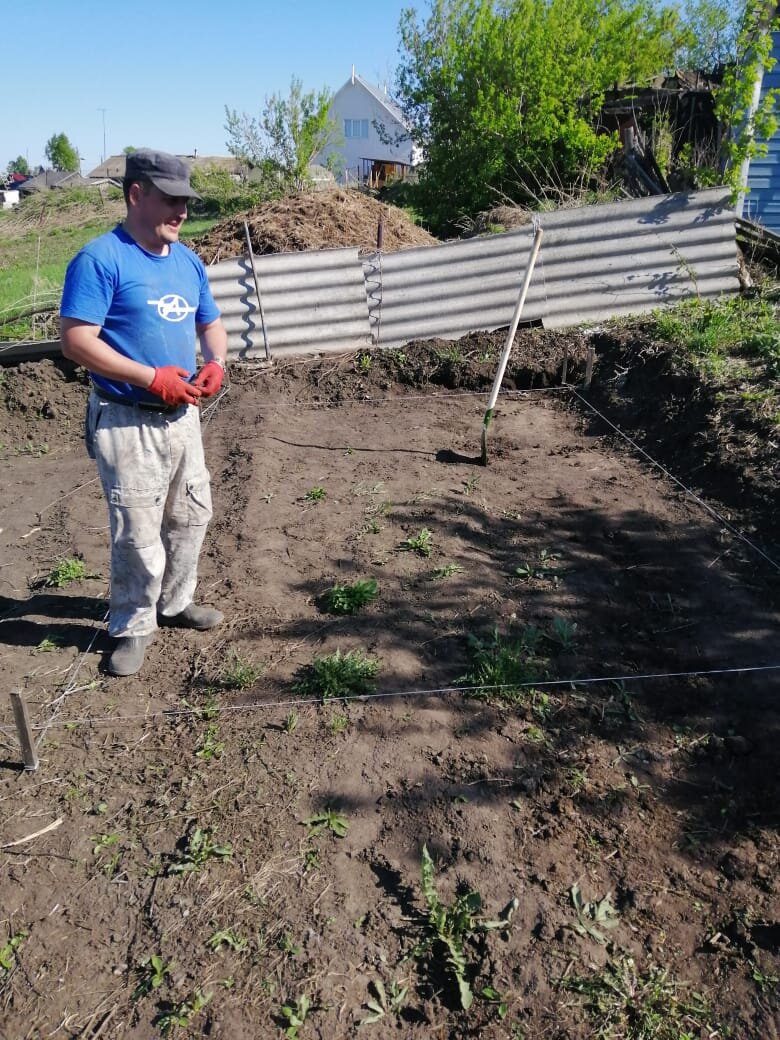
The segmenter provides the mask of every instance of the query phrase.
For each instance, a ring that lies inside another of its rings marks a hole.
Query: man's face
[[[181,225],[187,217],[187,198],[167,195],[154,185],[146,183],[131,186],[131,200],[133,204],[135,222],[146,240],[143,244],[152,249],[178,241]]]

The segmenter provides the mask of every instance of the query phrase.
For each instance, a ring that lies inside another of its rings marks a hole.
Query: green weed
[[[284,721],[283,726],[284,730],[289,734],[294,733],[298,725],[299,719],[299,714],[294,710],[289,712]]]
[[[577,917],[577,922],[572,926],[576,932],[584,937],[589,937],[601,945],[605,945],[607,941],[604,931],[614,929],[619,923],[619,915],[611,900],[611,893],[607,893],[599,902],[588,902],[584,900],[579,886],[575,883],[570,890],[570,895]]]
[[[365,694],[375,689],[374,677],[378,674],[380,664],[378,660],[367,655],[360,649],[355,649],[343,654],[338,650],[331,654],[323,657],[315,657],[310,665],[303,669],[301,678],[295,687],[297,692],[318,696],[324,699]]]
[[[427,908],[426,934],[415,950],[417,957],[427,953],[435,957],[443,954],[446,968],[457,986],[460,1004],[463,1010],[469,1010],[474,996],[470,980],[475,973],[467,961],[466,944],[468,940],[492,930],[507,930],[518,902],[513,899],[498,920],[487,920],[481,916],[482,900],[478,892],[469,890],[458,895],[449,907],[440,901],[436,888],[434,864],[425,845],[422,850],[421,875],[422,889]]]
[[[197,872],[208,860],[214,858],[224,861],[230,859],[232,855],[232,848],[228,845],[220,845],[213,842],[209,831],[198,827],[193,830],[188,839],[185,846],[173,860],[168,869],[168,873],[173,875]]]
[[[401,551],[407,551],[414,552],[423,557],[430,557],[432,549],[432,533],[426,528],[422,528],[420,532],[416,535],[407,537],[400,545]]]
[[[45,637],[35,648],[35,653],[44,653],[53,651],[60,648],[64,643],[64,639],[61,637]]]
[[[394,980],[390,983],[389,994],[380,978],[369,982],[369,989],[371,993],[365,1005],[369,1012],[360,1022],[360,1026],[374,1024],[380,1021],[388,1015],[399,1016],[404,1008],[408,991],[408,985],[402,985]]]
[[[163,983],[173,968],[173,963],[165,963],[160,954],[152,954],[144,959],[135,969],[138,981],[131,997],[133,1001],[139,1000],[144,996],[158,989]]]
[[[310,836],[316,836],[327,831],[331,832],[335,837],[344,838],[348,832],[349,824],[345,815],[330,808],[315,814],[302,822],[308,829]]]
[[[229,662],[224,669],[220,677],[220,686],[225,689],[246,689],[254,685],[264,672],[264,666],[243,658],[234,651]]]
[[[193,1017],[197,1014],[211,1001],[213,994],[209,993],[204,994],[200,991],[196,991],[190,998],[179,1003],[166,1006],[162,1012],[155,1017],[154,1024],[158,1026],[163,1037],[167,1037],[176,1027],[187,1029]]]
[[[305,493],[304,500],[311,502],[319,502],[325,499],[326,495],[326,492],[324,488],[320,486],[315,486]]]
[[[667,969],[651,964],[645,972],[639,972],[632,957],[621,955],[587,975],[561,979],[561,987],[582,997],[584,1006],[594,1024],[598,1040],[693,1040],[711,1028],[708,1005],[703,996],[694,992],[687,999],[683,995],[683,986],[671,979]]]
[[[280,1017],[286,1023],[285,1036],[290,1040],[297,1040],[299,1030],[305,1023],[311,1008],[311,1003],[307,995],[303,994],[299,998],[281,1006],[280,1011]]]
[[[375,600],[378,594],[378,586],[375,579],[361,579],[349,584],[335,584],[324,596],[325,607],[329,612],[342,615],[353,615]]]
[[[463,573],[464,568],[460,565],[456,563],[450,563],[435,569],[431,572],[431,578],[434,580],[442,580],[447,579],[458,574]]]
[[[62,560],[38,583],[40,587],[61,589],[80,581],[99,576],[87,572],[86,566],[83,560],[76,558],[67,558]]]
[[[221,757],[224,751],[225,743],[218,739],[219,729],[217,725],[213,723],[207,726],[200,745],[195,752],[196,757],[206,761]]]
[[[489,640],[470,637],[471,663],[469,671],[457,680],[459,684],[475,688],[468,691],[469,695],[482,698],[491,696],[513,703],[526,700],[533,695],[528,685],[545,680],[547,676],[548,659],[540,655],[545,635],[536,627],[527,627],[514,639],[501,637],[495,628]]]
[[[27,930],[22,930],[12,935],[9,939],[0,949],[0,971],[5,972],[10,972],[14,965],[16,951],[29,934]]]
[[[242,952],[246,949],[248,944],[245,938],[237,934],[231,929],[217,930],[206,942],[207,949],[215,952],[219,951],[222,947],[226,947],[235,952]]]

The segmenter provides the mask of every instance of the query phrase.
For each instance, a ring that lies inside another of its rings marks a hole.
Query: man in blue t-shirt
[[[198,404],[219,391],[224,378],[227,338],[200,259],[177,239],[193,192],[188,165],[174,155],[145,149],[127,155],[124,187],[127,215],[123,224],[87,244],[68,265],[61,307],[61,346],[64,356],[88,368],[94,385],[88,403],[86,430],[87,451],[95,458],[108,505],[111,534],[111,581],[109,634],[118,640],[107,664],[110,674],[125,676],[137,673],[158,624],[206,630],[224,620],[220,610],[193,603],[199,554],[212,513],[209,475],[204,461]],[[197,368],[196,345],[199,338],[204,364]]]

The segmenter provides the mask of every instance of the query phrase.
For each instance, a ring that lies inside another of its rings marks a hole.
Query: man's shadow
[[[0,644],[12,646],[37,648],[47,641],[54,647],[73,647],[83,650],[97,629],[104,638],[108,638],[103,632],[108,603],[105,598],[85,596],[57,595],[50,593],[36,593],[23,600],[0,595]]]

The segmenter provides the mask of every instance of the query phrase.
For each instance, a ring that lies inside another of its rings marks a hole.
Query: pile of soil
[[[249,227],[253,251],[256,255],[355,246],[365,251],[376,250],[379,222],[383,225],[383,250],[394,251],[408,247],[434,245],[438,241],[426,231],[416,225],[400,208],[382,203],[358,190],[337,189],[318,193],[297,193],[257,207],[239,216],[220,222],[202,236],[192,240],[190,245],[207,265],[246,254],[245,220]]]

